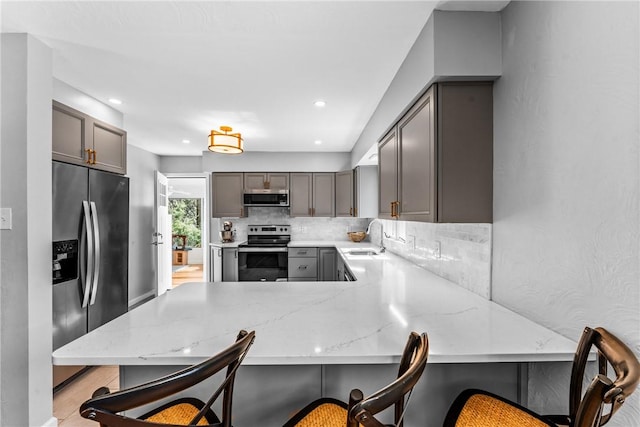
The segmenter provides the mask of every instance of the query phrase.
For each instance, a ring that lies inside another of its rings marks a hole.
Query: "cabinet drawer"
[[[291,280],[291,278],[317,278],[317,258],[291,258],[291,256],[288,260],[288,276]]]
[[[317,248],[290,248],[289,247],[288,252],[289,257],[313,257],[313,258],[317,257]]]

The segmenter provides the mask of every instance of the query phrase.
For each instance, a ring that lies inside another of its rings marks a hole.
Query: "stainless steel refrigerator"
[[[126,312],[128,308],[128,248],[129,226],[129,178],[120,175],[53,161],[53,246],[52,269],[53,299],[53,350],[91,331]],[[54,386],[58,385],[72,373],[54,369]]]

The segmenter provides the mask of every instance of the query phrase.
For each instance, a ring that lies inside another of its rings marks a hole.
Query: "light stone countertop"
[[[209,246],[223,248],[236,248],[240,245],[246,243],[246,240],[240,240],[242,241],[226,242],[228,243],[218,242],[213,242],[209,243]]]
[[[356,282],[225,282],[184,284],[150,301],[55,351],[52,356],[54,365],[183,365],[196,363],[218,352],[233,342],[239,329],[256,330],[256,341],[243,363],[249,365],[367,364],[397,363],[410,331],[427,332],[430,340],[429,363],[484,363],[509,362],[571,361],[576,348],[575,342],[433,274],[389,252],[373,255],[352,255],[348,252],[354,249],[379,249],[369,243],[297,241],[290,246],[335,246],[356,278]]]

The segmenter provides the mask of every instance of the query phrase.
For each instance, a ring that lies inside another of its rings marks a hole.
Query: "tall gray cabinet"
[[[448,82],[433,84],[379,142],[379,217],[384,218],[431,222],[492,222],[493,152],[493,125],[492,82]]]

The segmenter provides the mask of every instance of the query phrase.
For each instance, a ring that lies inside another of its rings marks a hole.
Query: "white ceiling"
[[[2,32],[29,32],[53,49],[53,76],[107,104],[109,98],[122,99],[122,105],[113,107],[123,113],[129,143],[160,155],[199,155],[206,149],[208,132],[227,124],[243,134],[247,151],[350,151],[434,8],[498,10],[508,2],[364,1],[214,1],[200,2],[178,1],[94,1],[42,2],[1,0],[0,5]],[[326,100],[326,108],[314,107],[314,100]]]

